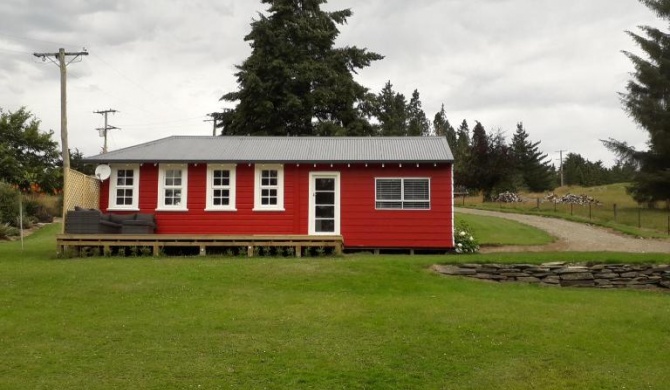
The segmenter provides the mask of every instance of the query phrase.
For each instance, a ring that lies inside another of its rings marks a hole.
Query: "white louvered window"
[[[381,210],[391,209],[402,210],[426,210],[430,209],[430,180],[427,178],[376,178],[376,209]]]

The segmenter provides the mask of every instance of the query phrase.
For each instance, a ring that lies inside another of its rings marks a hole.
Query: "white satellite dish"
[[[100,165],[96,167],[95,172],[95,176],[101,181],[103,181],[109,178],[111,174],[111,168],[107,165]]]

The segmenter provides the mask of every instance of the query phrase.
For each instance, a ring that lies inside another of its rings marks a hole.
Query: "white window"
[[[177,165],[169,164],[161,164],[159,170],[158,206],[157,210],[168,210],[187,211],[188,177],[188,167],[184,164]]]
[[[284,211],[284,171],[282,165],[256,165],[255,170],[255,196],[254,211]]]
[[[111,170],[109,196],[109,201],[108,210],[139,210],[139,165],[123,165],[121,166],[111,166]]]
[[[376,209],[426,210],[430,209],[430,180],[427,178],[376,178]]]
[[[234,165],[213,165],[209,164],[207,172],[207,203],[206,210],[236,211],[236,173]]]

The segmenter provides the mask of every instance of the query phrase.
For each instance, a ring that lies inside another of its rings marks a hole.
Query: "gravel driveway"
[[[606,251],[617,252],[646,253],[670,253],[670,240],[639,239],[626,236],[601,228],[585,224],[577,223],[554,218],[463,208],[456,208],[456,213],[470,214],[497,217],[515,221],[541,229],[557,239],[554,243],[541,246],[519,246],[485,247],[480,251],[484,253],[497,252],[528,252],[561,251],[600,252]]]

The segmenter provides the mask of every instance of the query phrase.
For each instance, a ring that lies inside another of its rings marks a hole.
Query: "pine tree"
[[[540,192],[553,188],[551,168],[547,154],[544,154],[539,151],[539,141],[534,143],[528,139],[529,136],[523,127],[523,123],[518,123],[516,131],[513,137],[511,147],[512,151],[515,182],[533,192]]]
[[[252,30],[244,39],[250,43],[253,52],[237,69],[238,90],[224,95],[221,100],[238,103],[234,109],[227,110],[216,116],[221,120],[224,134],[283,135],[371,135],[374,129],[368,122],[363,111],[368,99],[367,89],[353,80],[353,73],[370,65],[373,61],[383,59],[381,55],[354,47],[335,48],[334,44],[339,32],[337,25],[342,25],[353,13],[348,9],[331,12],[320,10],[326,0],[260,0],[270,6],[266,15],[260,14],[258,19],[252,22]]]
[[[414,90],[410,101],[407,108],[408,124],[407,135],[412,136],[426,136],[430,134],[430,124],[422,107],[420,99],[420,95],[418,90]]]
[[[379,123],[377,134],[383,136],[403,136],[407,135],[407,103],[404,95],[393,90],[393,86],[389,80],[382,90],[375,98],[373,112]]]
[[[433,128],[436,135],[446,137],[447,141],[449,145],[452,150],[457,147],[457,137],[456,130],[452,127],[447,118],[445,108],[443,103],[441,109],[438,113],[435,114],[433,121]]]
[[[459,187],[472,188],[471,172],[469,168],[470,162],[470,133],[469,126],[466,120],[463,120],[457,131],[457,140],[454,147],[452,145],[452,151],[454,155],[454,177],[455,185]]]
[[[613,140],[607,141],[606,146],[618,152],[620,156],[625,156],[638,165],[639,170],[635,176],[631,189],[634,198],[640,202],[650,202],[670,200],[670,34],[649,26],[643,26],[641,36],[629,31],[627,32],[646,54],[647,59],[629,52],[623,52],[633,63],[635,70],[633,77],[627,84],[627,93],[620,95],[625,111],[649,134],[649,151],[637,151],[623,143]],[[670,0],[639,0],[656,13],[661,19],[670,20]]]

